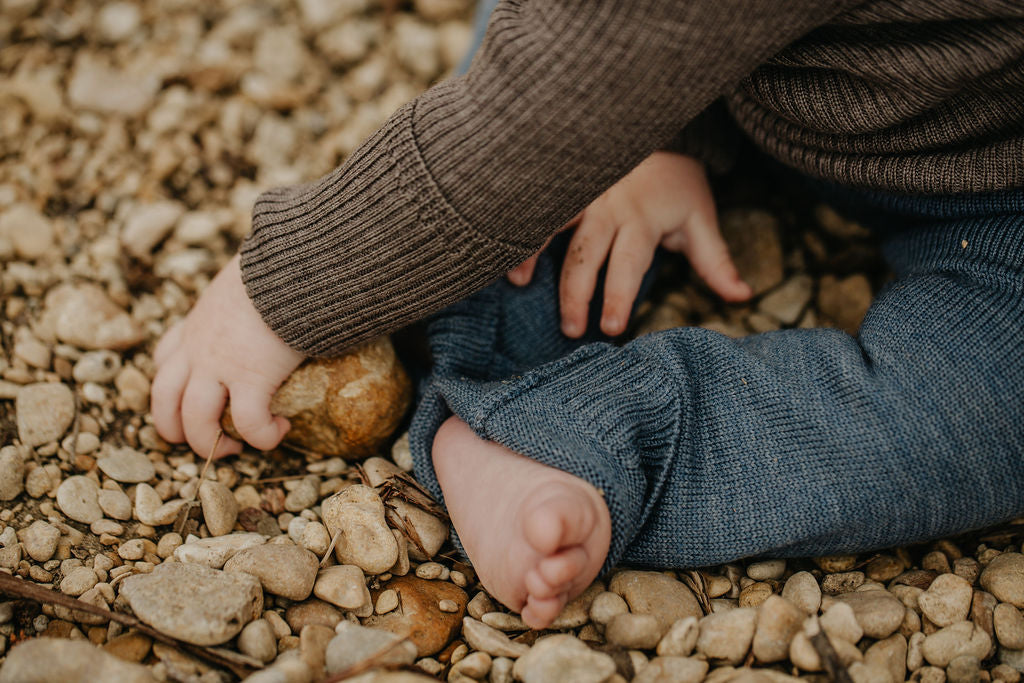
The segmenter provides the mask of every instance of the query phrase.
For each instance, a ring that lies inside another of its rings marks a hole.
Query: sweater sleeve
[[[728,87],[788,44],[854,3],[850,0],[697,0],[506,0],[496,7],[483,44],[466,75],[439,84],[399,110],[337,170],[312,184],[272,191],[260,196],[254,209],[253,231],[242,247],[243,278],[251,299],[269,326],[291,346],[308,355],[328,355],[423,317],[479,289],[527,258],[547,237],[654,150],[664,147]]]

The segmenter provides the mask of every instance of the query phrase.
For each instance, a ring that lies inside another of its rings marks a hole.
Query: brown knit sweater
[[[713,164],[722,158],[714,135],[721,101],[737,125],[767,153],[804,173],[851,186],[909,193],[959,193],[1024,186],[1024,2],[1014,0],[506,0],[495,10],[484,42],[468,74],[439,84],[399,110],[339,168],[315,183],[267,192],[255,204],[252,233],[242,248],[243,275],[250,297],[271,328],[293,347],[309,355],[328,355],[423,317],[487,285],[532,254],[546,238],[654,150],[669,147],[692,153]]]

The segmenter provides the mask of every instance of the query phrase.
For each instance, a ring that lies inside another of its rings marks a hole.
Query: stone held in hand
[[[271,402],[271,412],[288,419],[292,425],[284,441],[318,453],[353,459],[363,458],[377,453],[389,439],[403,418],[411,397],[411,382],[396,355],[388,337],[381,337],[353,349],[338,358],[309,360],[295,370],[276,392]],[[222,421],[225,431],[234,438],[242,438],[232,423],[229,406]]]

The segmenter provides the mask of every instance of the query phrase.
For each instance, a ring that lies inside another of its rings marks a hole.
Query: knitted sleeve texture
[[[854,3],[848,1],[676,0],[506,0],[495,10],[485,40],[467,75],[440,83],[398,111],[339,168],[314,183],[264,193],[254,207],[253,231],[242,247],[243,278],[252,301],[270,327],[292,347],[308,355],[327,356],[421,318],[480,289],[528,257],[564,223],[656,149],[667,148],[685,126],[740,79],[779,50]]]

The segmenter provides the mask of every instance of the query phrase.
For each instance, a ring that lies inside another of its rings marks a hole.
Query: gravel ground
[[[628,681],[1019,681],[1024,665],[1024,520],[953,539],[866,555],[738,563],[692,571],[617,571],[570,604],[548,632],[531,631],[487,595],[448,544],[444,514],[416,487],[402,430],[410,384],[388,340],[380,340],[341,359],[304,367],[279,394],[275,408],[298,425],[285,447],[267,455],[250,452],[206,467],[203,457],[161,441],[147,415],[153,344],[181,316],[249,229],[249,208],[260,190],[319,176],[341,161],[396,108],[451,70],[467,48],[470,10],[467,0],[326,0],[87,2],[0,0],[0,599],[0,681],[211,681],[417,680]],[[854,331],[886,273],[868,233],[827,209],[739,175],[722,182],[722,224],[742,273],[759,295],[749,306],[716,303],[678,260],[667,260],[651,301],[643,305],[634,333],[694,323],[734,336],[788,327],[828,325]],[[336,391],[358,380],[363,393]]]

